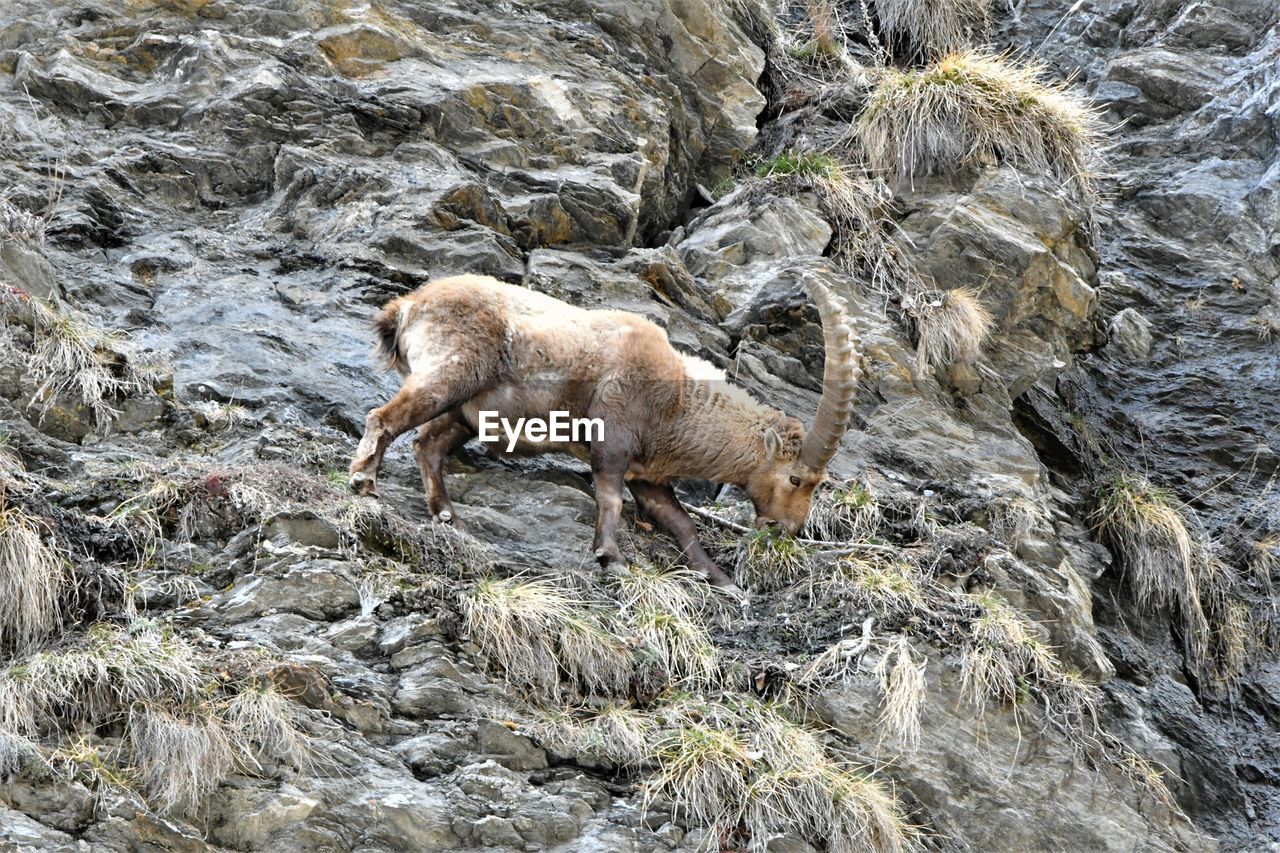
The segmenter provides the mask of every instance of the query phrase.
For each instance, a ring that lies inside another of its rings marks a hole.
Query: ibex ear
[[[771,426],[765,429],[763,436],[765,450],[768,456],[773,457],[779,456],[782,445],[782,440],[777,430]]]

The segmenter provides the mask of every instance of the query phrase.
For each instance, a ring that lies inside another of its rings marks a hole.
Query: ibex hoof
[[[627,564],[626,561],[616,549],[611,549],[606,547],[602,547],[595,550],[594,555],[597,562],[600,566],[611,569],[618,568],[625,568]]]
[[[454,517],[452,512],[448,510],[442,510],[437,514],[437,518],[440,522],[447,523],[451,522]]]
[[[363,472],[352,473],[349,479],[349,483],[351,488],[357,495],[377,497],[376,488],[376,482],[374,478]]]

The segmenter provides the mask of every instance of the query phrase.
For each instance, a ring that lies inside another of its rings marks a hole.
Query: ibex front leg
[[[593,547],[595,558],[600,565],[605,566],[612,564],[625,565],[626,561],[622,555],[617,542],[617,527],[622,507],[625,474],[630,462],[630,454],[624,450],[611,448],[601,448],[593,447],[591,456],[597,512]]]
[[[702,572],[711,584],[741,598],[746,595],[705,551],[699,541],[695,524],[683,507],[670,485],[660,485],[645,481],[634,480],[627,483],[637,503],[653,522],[676,541],[692,569]]]
[[[441,414],[454,408],[467,398],[447,376],[439,374],[430,377],[420,374],[409,374],[399,391],[388,404],[370,411],[366,419],[365,430],[350,467],[350,486],[359,495],[376,495],[376,479],[386,448],[398,436],[408,430],[421,425]]]

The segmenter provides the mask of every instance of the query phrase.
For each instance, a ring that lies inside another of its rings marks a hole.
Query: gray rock
[[[501,764],[509,769],[519,771],[530,771],[544,768],[548,765],[546,753],[527,737],[517,734],[502,723],[491,720],[480,720],[477,724],[477,740],[480,753],[493,757]]]
[[[1152,323],[1134,308],[1125,308],[1112,317],[1108,324],[1108,330],[1110,338],[1110,346],[1117,347],[1122,355],[1129,360],[1144,360],[1150,356],[1152,345]]]
[[[267,849],[273,841],[286,839],[292,834],[291,829],[305,821],[322,805],[318,798],[306,795],[289,785],[284,785],[280,790],[268,791],[245,788],[226,788],[219,797],[216,810],[226,817],[211,828],[210,833],[212,840],[234,849],[247,850]]]
[[[359,608],[358,592],[345,563],[332,560],[313,560],[288,564],[275,572],[250,575],[240,579],[232,588],[216,597],[212,603],[225,618],[237,619],[280,611],[295,613],[314,619],[333,619]]]

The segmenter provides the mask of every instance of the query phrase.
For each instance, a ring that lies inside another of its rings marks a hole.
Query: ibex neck
[[[778,412],[757,402],[746,391],[731,385],[725,379],[688,379],[681,400],[681,415],[678,419],[678,434],[674,438],[685,468],[680,475],[745,486],[749,476],[761,463],[765,454],[763,433],[781,417]]]

